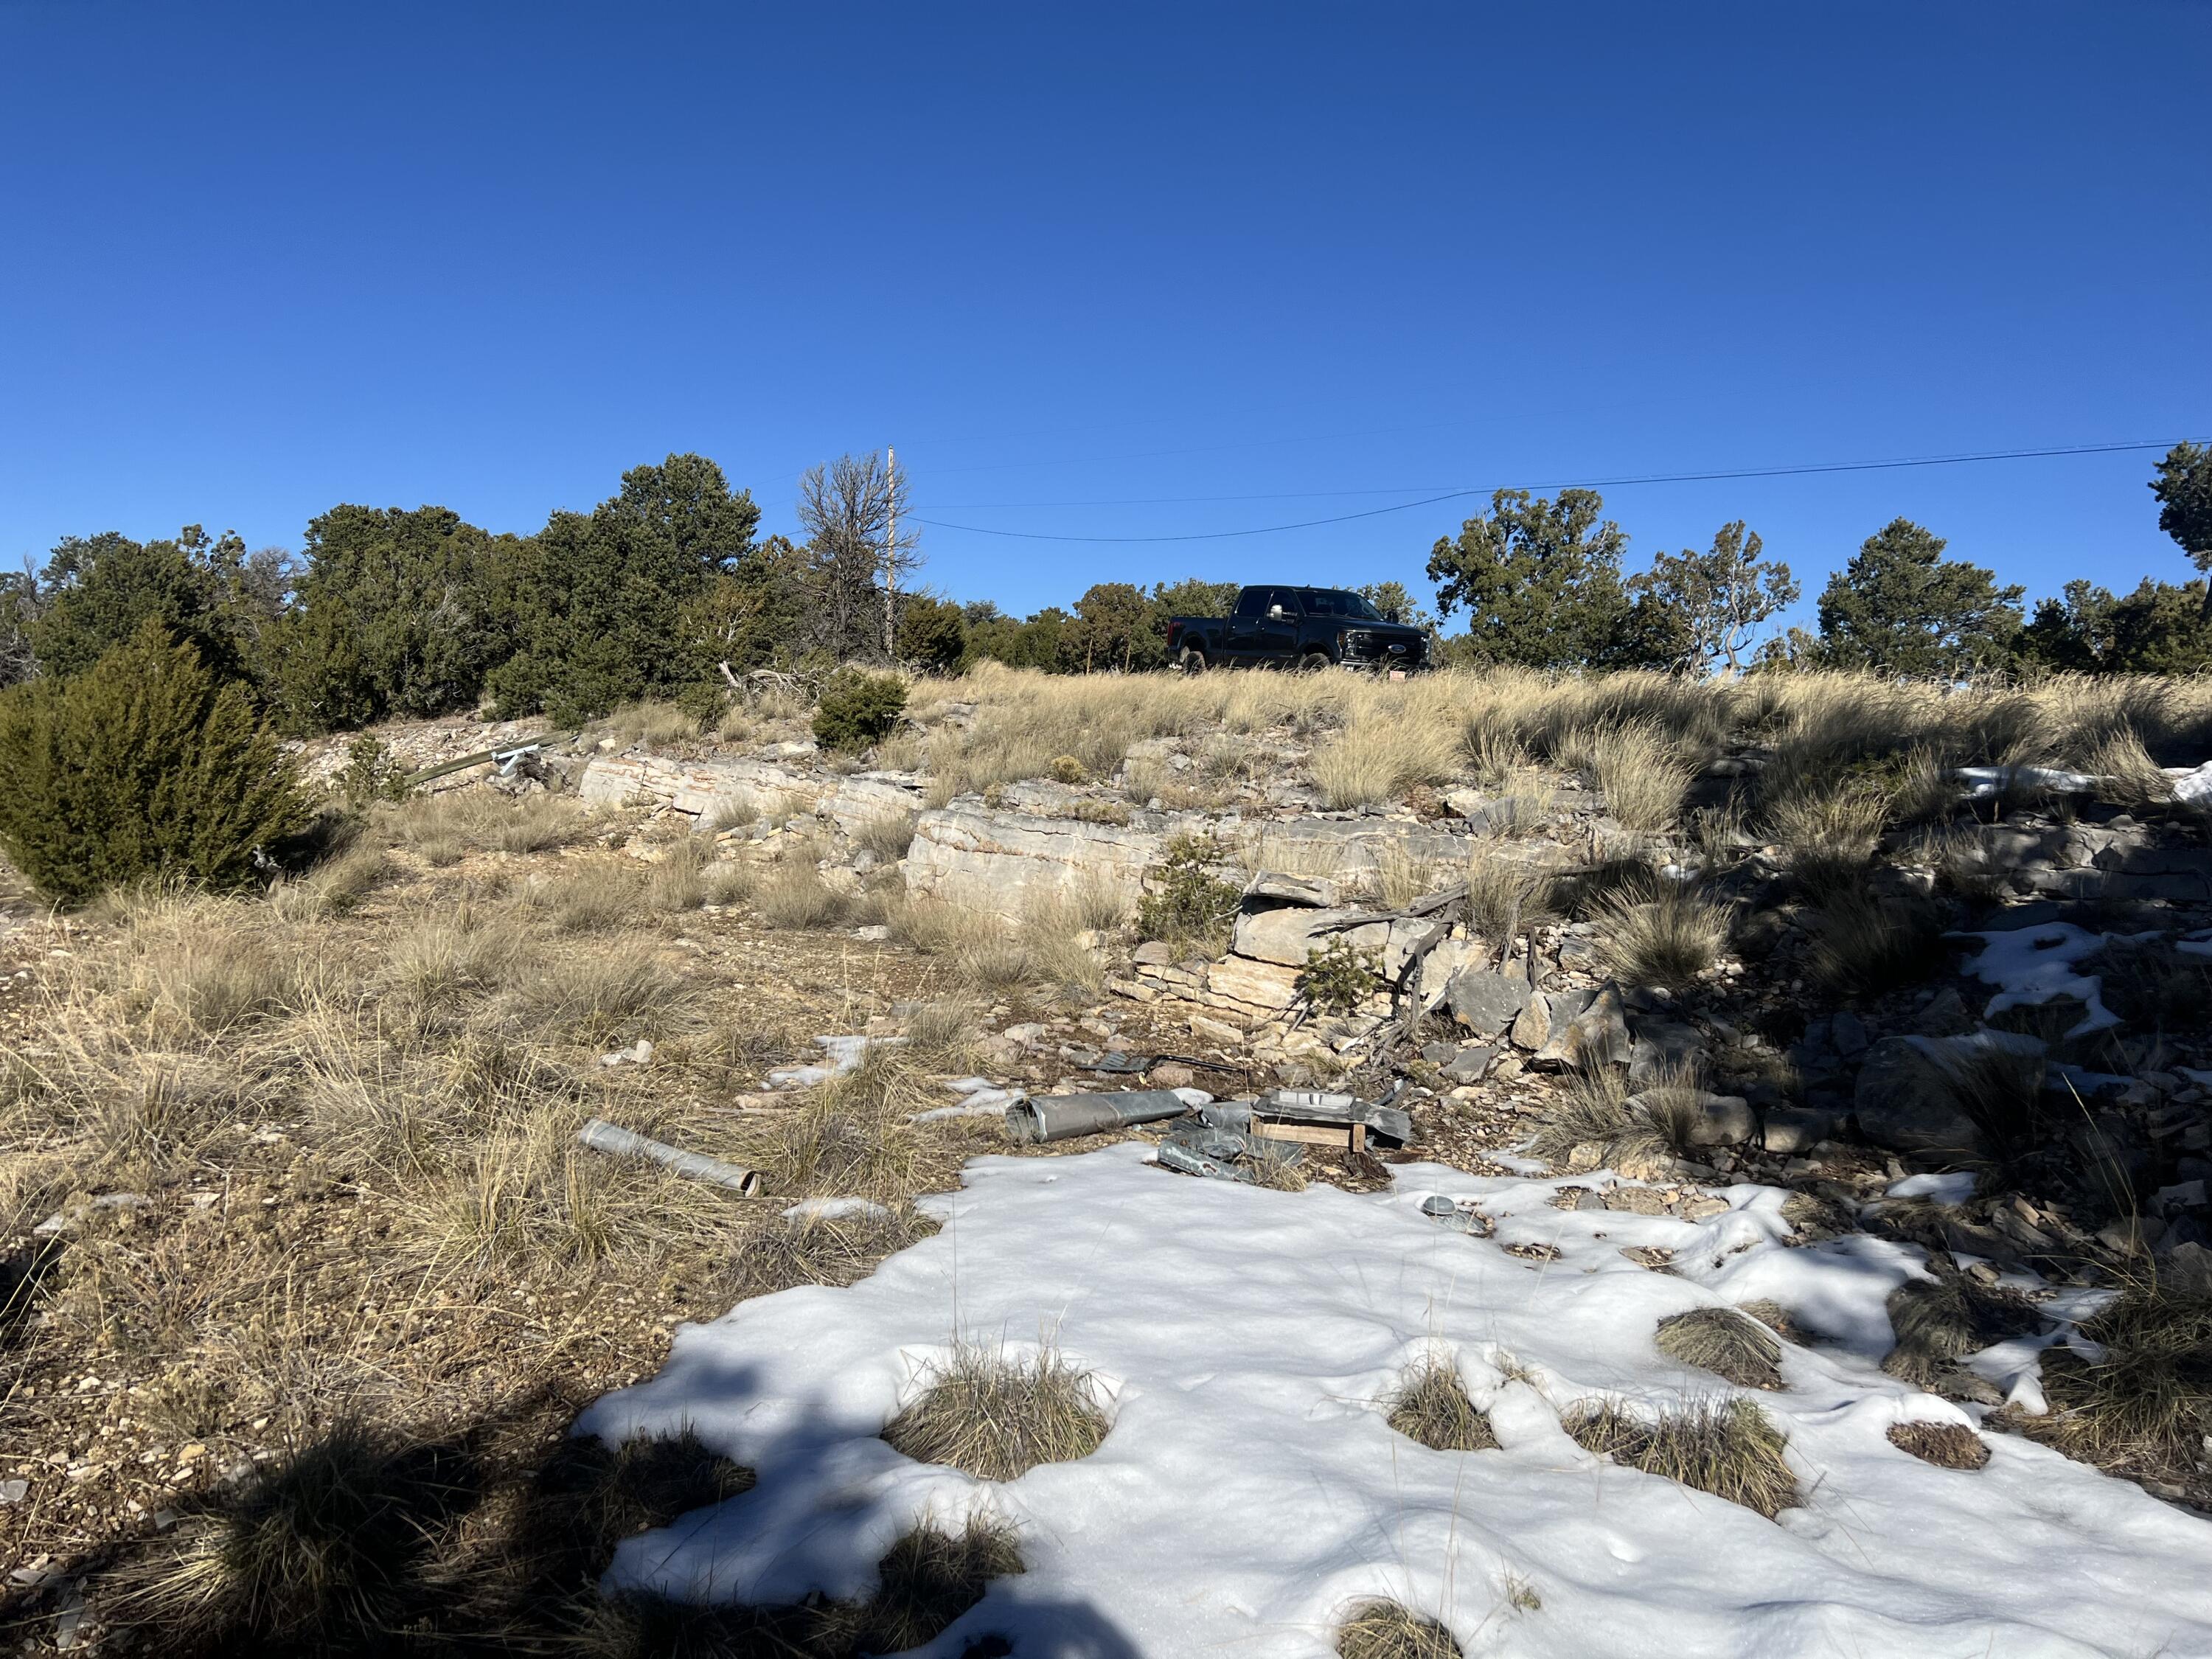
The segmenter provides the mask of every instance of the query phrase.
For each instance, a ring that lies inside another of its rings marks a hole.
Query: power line
[[[1187,542],[1246,538],[1359,520],[1492,492],[1497,488],[1518,488],[1532,490],[1624,487],[1635,484],[1730,480],[1938,466],[2009,459],[2110,453],[2170,448],[2172,441],[2160,440],[2083,445],[1887,459],[1558,481],[1530,484],[1463,488],[1384,507],[1321,519],[1226,531],[1145,536],[1094,536],[1014,531],[918,519],[934,527],[1002,538],[1073,543],[1128,544]]]

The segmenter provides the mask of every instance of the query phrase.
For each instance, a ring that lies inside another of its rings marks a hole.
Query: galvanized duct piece
[[[1005,1114],[1009,1138],[1022,1143],[1049,1143],[1181,1116],[1191,1109],[1173,1090],[1085,1093],[1033,1097],[1009,1104]]]
[[[759,1173],[715,1158],[683,1151],[594,1117],[580,1130],[579,1139],[586,1146],[614,1156],[642,1158],[660,1164],[678,1174],[709,1182],[745,1196],[757,1195],[763,1182]]]

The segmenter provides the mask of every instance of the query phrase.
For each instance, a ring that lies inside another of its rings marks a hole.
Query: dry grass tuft
[[[1989,1386],[1960,1370],[1959,1361],[1995,1342],[2039,1330],[2043,1322],[2033,1304],[2014,1293],[1983,1286],[1966,1275],[1954,1272],[1938,1279],[1907,1281],[1891,1293],[1886,1305],[1897,1342],[1881,1366],[1886,1374],[1945,1396],[1996,1399]]]
[[[647,908],[664,915],[678,915],[698,908],[706,900],[707,886],[701,850],[687,842],[652,866],[644,883],[643,901]]]
[[[638,870],[623,867],[615,869],[597,869],[547,881],[532,881],[520,890],[519,902],[527,910],[543,917],[559,933],[594,933],[622,930],[635,922],[645,906],[645,878]]]
[[[118,1014],[160,1041],[206,1041],[302,1012],[338,989],[340,975],[331,959],[266,927],[267,913],[244,902],[222,900],[180,890],[146,890],[103,901],[99,912],[122,923],[124,933],[116,950],[76,970],[73,994],[103,999]]]
[[[1502,942],[1509,927],[1522,930],[1547,918],[1553,912],[1553,875],[1543,863],[1516,856],[1499,845],[1487,841],[1476,841],[1470,848],[1466,870],[1468,890],[1469,925],[1475,935],[1495,943]]]
[[[1832,890],[1818,918],[1818,930],[1808,963],[1814,977],[1830,994],[1844,996],[1875,996],[1924,980],[1944,964],[1943,921],[1929,903],[1908,898],[1881,896],[1856,889]]]
[[[2201,1464],[2208,1437],[2212,1437],[2212,1291],[2142,1282],[2130,1287],[2081,1327],[2082,1334],[2103,1351],[2094,1361],[2072,1350],[2051,1350],[2045,1357],[2045,1387],[2054,1413],[2035,1431],[2061,1449],[2118,1472],[2151,1475],[2204,1492],[2212,1489]]]
[[[538,793],[514,799],[489,789],[465,787],[377,807],[371,812],[367,836],[371,842],[412,852],[437,867],[450,865],[472,851],[526,854],[553,850],[589,839],[596,831],[596,815],[573,797]]]
[[[1731,927],[1730,911],[1701,895],[1694,885],[1656,874],[1648,882],[1624,886],[1605,895],[1592,906],[1591,917],[1599,927],[1599,949],[1615,975],[1632,984],[1674,988],[1688,985],[1711,967],[1728,942]]]
[[[823,1655],[906,1653],[927,1644],[982,1598],[991,1579],[1020,1574],[1025,1570],[1013,1526],[995,1516],[974,1512],[956,1532],[927,1521],[901,1536],[878,1564],[878,1586],[866,1603],[828,1608],[810,1646]]]
[[[1008,1481],[1038,1464],[1074,1461],[1090,1455],[1103,1441],[1108,1427],[1089,1375],[1067,1364],[1048,1346],[1024,1358],[963,1341],[933,1371],[931,1383],[885,1426],[882,1437],[896,1449],[921,1462],[955,1467],[985,1480]]]
[[[2085,757],[2083,771],[2098,779],[2097,793],[2099,799],[2134,812],[2169,804],[2173,800],[2172,781],[2166,775],[2135,731],[2121,728],[2098,743]]]
[[[618,940],[589,951],[553,953],[516,968],[508,990],[516,1015],[536,1024],[573,1030],[589,1041],[594,1041],[632,1022],[658,1029],[687,1010],[697,995],[696,987],[663,959],[649,940]]]
[[[802,1107],[749,1119],[750,1133],[738,1162],[754,1161],[770,1178],[771,1191],[793,1196],[868,1198],[895,1208],[922,1191],[940,1190],[951,1177],[946,1160],[932,1157],[910,1115],[946,1103],[947,1096],[931,1073],[952,1051],[910,1042],[902,1044],[871,1043],[857,1068],[821,1085]],[[926,1036],[936,1019],[923,1024]]]
[[[820,929],[840,926],[848,917],[851,902],[846,895],[828,885],[811,863],[795,862],[779,866],[758,884],[753,899],[760,919],[772,927],[792,929]]]
[[[758,888],[758,873],[752,866],[739,861],[732,860],[708,864],[702,872],[702,903],[719,907],[741,906],[750,902]]]
[[[1961,1423],[1918,1420],[1893,1425],[1886,1431],[1886,1437],[1894,1445],[1923,1461],[1942,1468],[1977,1471],[1989,1462],[1990,1450],[1982,1438],[1972,1428]]]
[[[276,884],[269,892],[270,905],[281,920],[298,923],[349,915],[393,872],[385,848],[362,841],[319,864],[305,877]]]
[[[1455,1366],[1432,1357],[1409,1370],[1387,1402],[1387,1419],[1391,1428],[1432,1449],[1442,1451],[1474,1451],[1494,1449],[1498,1445],[1486,1415],[1474,1405]]]
[[[1953,1049],[1945,1059],[1941,1084],[1954,1107],[1976,1126],[1985,1146],[2001,1165],[2031,1151],[2045,1139],[2050,1118],[2042,1101],[2046,1067],[2043,1054],[2030,1048],[2008,1047],[2001,1034],[1993,1033],[1964,1052]]]
[[[1741,1387],[1778,1391],[1784,1386],[1780,1371],[1781,1346],[1777,1338],[1758,1322],[1732,1309],[1714,1307],[1691,1310],[1661,1319],[1654,1338],[1659,1351],[1682,1364],[1712,1373]]]
[[[1784,1440],[1766,1413],[1747,1401],[1737,1400],[1692,1403],[1647,1421],[1613,1404],[1585,1405],[1571,1413],[1562,1425],[1579,1444],[1620,1464],[1674,1480],[1749,1508],[1770,1519],[1799,1501],[1796,1483],[1783,1455]]]
[[[1632,830],[1655,832],[1672,828],[1679,818],[1683,798],[1695,774],[1695,766],[1675,741],[1656,724],[1644,720],[1601,725],[1570,733],[1555,751],[1562,761],[1589,773],[1604,796],[1609,814],[1624,827]]]
[[[1758,1321],[1784,1341],[1800,1346],[1807,1346],[1808,1338],[1789,1308],[1779,1302],[1765,1298],[1758,1298],[1738,1304],[1738,1311]]]
[[[234,1504],[189,1521],[116,1596],[117,1609],[131,1620],[160,1626],[173,1638],[251,1637],[313,1651],[326,1651],[362,1632],[400,1627],[415,1610],[428,1545],[424,1521],[465,1505],[467,1474],[456,1456],[397,1449],[358,1425],[343,1424],[291,1455],[258,1472]]]
[[[612,711],[600,724],[600,729],[623,744],[671,744],[695,738],[700,734],[700,722],[672,702],[649,700],[628,705]]]
[[[1105,960],[1083,937],[1118,925],[1126,913],[1118,896],[1104,890],[1080,889],[1068,895],[1036,899],[1019,921],[1012,923],[994,913],[969,909],[935,899],[896,897],[884,911],[894,938],[916,950],[945,958],[957,981],[994,996],[1064,994],[1078,999],[1095,996],[1104,985]]]
[[[1784,866],[1809,893],[1822,898],[1855,890],[1873,861],[1890,807],[1886,793],[1865,781],[1825,788],[1808,780],[1803,786],[1768,803],[1765,814],[1766,830],[1780,848]]]
[[[859,847],[872,854],[879,862],[890,862],[905,857],[915,835],[915,820],[910,813],[890,811],[872,817],[862,823],[853,837]]]
[[[846,1287],[869,1275],[887,1257],[935,1233],[938,1224],[902,1206],[886,1213],[870,1212],[771,1222],[755,1227],[739,1240],[717,1287],[742,1300],[803,1285]]]
[[[1308,768],[1328,806],[1334,810],[1351,809],[1395,800],[1417,786],[1445,781],[1455,775],[1458,762],[1455,743],[1446,731],[1421,723],[1361,723],[1312,752]]]
[[[1382,848],[1378,858],[1375,890],[1386,908],[1395,908],[1446,887],[1455,878],[1456,873],[1445,860],[1412,853],[1401,842],[1393,842]]]
[[[1462,1659],[1462,1650],[1449,1632],[1436,1620],[1419,1614],[1395,1601],[1373,1601],[1356,1607],[1339,1632],[1336,1650],[1340,1659]]]
[[[1610,1167],[1631,1175],[1671,1167],[1674,1148],[1662,1127],[1630,1103],[1626,1076],[1619,1067],[1606,1066],[1570,1074],[1565,1091],[1537,1127],[1530,1150],[1562,1166],[1574,1161],[1577,1150],[1595,1149],[1595,1167]]]

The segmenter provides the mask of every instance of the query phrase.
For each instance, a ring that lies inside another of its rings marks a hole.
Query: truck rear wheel
[[[1325,653],[1319,651],[1308,651],[1298,659],[1297,666],[1300,672],[1314,672],[1326,670],[1332,665],[1330,659]]]
[[[1184,647],[1180,658],[1180,665],[1185,673],[1194,675],[1204,672],[1209,665],[1205,652],[1199,646],[1192,645]]]

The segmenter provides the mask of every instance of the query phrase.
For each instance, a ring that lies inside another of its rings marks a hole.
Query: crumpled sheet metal
[[[1054,1142],[1181,1116],[1190,1111],[1189,1103],[1172,1090],[1151,1090],[1033,1097],[1007,1105],[1005,1123],[1011,1139],[1034,1144]]]
[[[1292,1167],[1303,1160],[1303,1147],[1261,1140],[1207,1123],[1201,1108],[1200,1117],[1176,1126],[1159,1146],[1156,1157],[1162,1167],[1199,1176],[1249,1183],[1256,1179],[1256,1164],[1267,1161]]]

